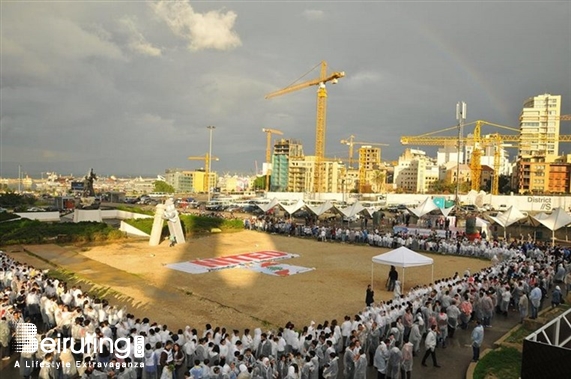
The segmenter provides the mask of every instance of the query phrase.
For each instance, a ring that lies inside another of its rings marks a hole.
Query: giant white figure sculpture
[[[170,235],[175,235],[177,243],[184,243],[185,241],[184,233],[181,226],[180,219],[172,198],[165,200],[165,204],[157,204],[156,209],[155,216],[149,242],[149,246],[159,246],[164,219],[165,221],[166,219]]]

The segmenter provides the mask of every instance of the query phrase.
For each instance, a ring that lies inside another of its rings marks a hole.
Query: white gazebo
[[[432,265],[432,283],[433,281],[433,259],[431,258],[415,252],[403,246],[383,254],[372,257],[371,282],[373,282],[374,264],[378,264],[389,265],[402,268],[402,290],[404,291],[405,268]]]
[[[558,207],[553,210],[552,214],[546,217],[544,214],[541,218],[535,217],[536,221],[545,226],[552,231],[552,244],[555,245],[555,231],[570,224],[571,222],[571,215],[565,212],[562,208]]]

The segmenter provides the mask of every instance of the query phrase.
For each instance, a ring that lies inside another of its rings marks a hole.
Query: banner
[[[276,251],[261,251],[228,256],[219,257],[204,259],[199,259],[191,261],[168,264],[165,267],[193,274],[199,274],[237,267],[246,267],[253,264],[268,261],[272,261],[299,257],[299,255]]]
[[[267,263],[254,264],[246,268],[251,270],[265,274],[276,276],[281,276],[283,277],[306,272],[314,270],[314,268],[308,268],[300,266],[296,266],[287,264],[280,264],[276,262],[265,262]]]

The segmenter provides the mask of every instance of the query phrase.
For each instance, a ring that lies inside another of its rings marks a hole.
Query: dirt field
[[[371,258],[388,250],[363,246],[317,242],[313,240],[285,237],[249,231],[216,235],[195,239],[171,248],[165,243],[151,249],[146,242],[127,242],[90,248],[80,254],[86,257],[130,273],[143,280],[146,287],[142,292],[143,299],[134,299],[136,303],[144,302],[151,305],[145,311],[150,318],[178,327],[191,325],[201,329],[206,322],[231,328],[254,328],[263,324],[284,325],[288,320],[297,325],[306,325],[312,320],[320,322],[358,313],[364,306],[364,297],[367,284],[371,283]],[[286,277],[276,277],[238,268],[194,275],[166,268],[165,264],[180,262],[200,258],[209,258],[265,250],[276,250],[300,255],[300,257],[282,262],[305,267],[315,267],[314,271]],[[430,255],[435,260],[434,278],[449,277],[456,271],[461,273],[467,268],[474,270],[489,266],[489,262],[452,256]],[[431,266],[406,269],[405,275],[405,288],[431,282]],[[374,265],[374,276],[375,300],[388,299],[393,295],[383,290],[389,267]],[[176,302],[161,298],[160,292],[152,289],[179,293]],[[132,297],[138,297],[137,293],[125,293]]]

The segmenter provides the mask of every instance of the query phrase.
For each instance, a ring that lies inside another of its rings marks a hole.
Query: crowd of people
[[[432,229],[426,234],[420,234],[417,228],[409,233],[408,229],[397,226],[390,229],[378,227],[371,229],[365,227],[351,228],[347,225],[307,223],[298,223],[293,219],[278,218],[274,216],[267,216],[257,217],[244,218],[244,225],[246,229],[291,236],[302,237],[310,237],[323,242],[357,243],[386,248],[397,248],[401,246],[405,246],[413,250],[491,259],[495,256],[508,259],[522,250],[527,255],[540,258],[546,251],[559,254],[566,259],[571,259],[571,248],[562,246],[552,247],[547,243],[535,240],[530,236],[525,237],[521,235],[513,241],[494,239],[484,235],[471,241],[464,232],[444,229],[443,233],[438,233],[439,229]],[[446,227],[446,223],[440,223],[438,227]]]
[[[367,288],[364,309],[352,317],[345,315],[343,321],[331,320],[300,327],[288,322],[283,327],[267,331],[258,328],[240,331],[206,325],[202,331],[191,327],[173,330],[156,320],[138,318],[121,308],[83,292],[80,286],[62,282],[28,265],[19,263],[6,254],[0,252],[0,347],[3,360],[15,353],[15,334],[24,322],[37,324],[38,341],[47,337],[63,341],[55,351],[22,352],[16,362],[23,378],[28,378],[39,368],[39,379],[106,378],[133,379],[329,379],[366,379],[368,366],[374,366],[378,379],[411,378],[414,359],[422,353],[421,363],[424,367],[429,359],[438,368],[437,349],[445,349],[457,332],[471,329],[473,360],[478,361],[485,328],[490,327],[496,317],[509,317],[511,311],[522,320],[527,317],[536,318],[552,287],[550,306],[557,306],[565,299],[559,286],[565,284],[565,295],[571,288],[571,258],[565,249],[556,249],[526,241],[520,241],[511,245],[499,245],[506,252],[493,257],[489,268],[473,273],[468,271],[402,292],[396,270],[391,270],[387,283],[394,292],[393,300],[375,302],[373,289]],[[137,354],[137,340],[144,346],[141,354]],[[92,349],[86,349],[78,344],[80,340]]]

